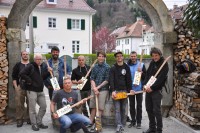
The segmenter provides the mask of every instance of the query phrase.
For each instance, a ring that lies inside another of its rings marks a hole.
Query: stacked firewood
[[[4,17],[0,17],[0,124],[5,124],[9,121],[8,120],[6,116],[6,108],[8,104],[8,67],[7,52],[7,48],[6,31],[6,18]]]
[[[195,126],[195,127],[200,125],[200,75],[199,71],[200,65],[200,55],[198,55],[199,51],[198,50],[199,40],[195,38],[192,32],[185,22],[181,20],[177,20],[175,26],[175,30],[177,31],[178,37],[178,43],[173,45],[174,53],[174,84],[174,91],[173,99],[174,103],[173,107],[170,112],[170,115],[175,117],[176,118],[181,120],[191,126]],[[197,68],[196,72],[190,73],[180,74],[176,67],[176,65],[180,63],[186,59],[189,59],[194,63]]]
[[[194,62],[196,66],[200,67],[200,55],[198,54],[198,50],[199,40],[195,38],[193,33],[187,25],[187,23],[182,21],[183,20],[177,20],[175,26],[175,30],[177,31],[178,37],[178,43],[173,45],[174,49],[174,61],[177,63],[181,63],[179,62],[186,60],[184,59],[189,59],[193,61]]]
[[[200,125],[200,73],[196,72],[194,72],[190,74],[181,75],[176,72],[176,74],[174,80],[174,85],[175,83],[174,90],[174,105],[171,111],[170,110],[171,115],[183,121],[192,126]]]

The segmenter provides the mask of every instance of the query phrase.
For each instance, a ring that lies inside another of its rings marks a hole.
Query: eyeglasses
[[[43,60],[41,59],[34,59],[37,60]]]

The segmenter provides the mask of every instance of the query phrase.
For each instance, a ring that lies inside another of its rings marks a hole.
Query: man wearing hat
[[[123,59],[123,53],[121,52],[117,52],[114,54],[116,61],[116,63],[111,67],[110,74],[110,88],[112,91],[112,98],[114,99],[116,98],[116,94],[121,92],[125,92],[129,93],[130,91],[130,90],[134,92],[135,91],[131,90],[132,85],[130,68],[129,67],[128,65],[124,63]],[[124,128],[126,124],[126,112],[127,102],[128,104],[127,98],[123,98],[125,99],[113,100],[113,101],[115,109],[115,118],[117,127],[116,129],[116,133],[119,133],[124,130]]]

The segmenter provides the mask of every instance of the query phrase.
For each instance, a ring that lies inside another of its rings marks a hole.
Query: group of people
[[[49,91],[49,97],[51,101],[50,107],[51,113],[54,119],[58,119],[60,123],[60,133],[65,133],[69,128],[74,132],[82,128],[85,133],[91,133],[96,131],[87,128],[95,126],[95,117],[97,112],[96,103],[98,106],[99,117],[101,118],[106,102],[106,100],[110,92],[113,99],[113,102],[115,109],[116,133],[119,133],[123,131],[126,124],[128,100],[130,104],[130,109],[131,121],[127,128],[135,127],[141,129],[143,93],[137,94],[137,91],[142,91],[146,92],[146,97],[145,101],[146,109],[149,119],[149,129],[142,133],[162,133],[162,127],[163,129],[161,110],[162,88],[164,86],[168,71],[168,64],[166,63],[158,75],[155,83],[151,86],[145,86],[149,80],[157,71],[164,61],[161,51],[157,48],[152,48],[150,53],[152,60],[147,70],[146,71],[145,64],[137,60],[137,53],[133,51],[130,55],[130,58],[126,64],[124,61],[124,57],[122,52],[116,52],[114,56],[117,62],[110,67],[105,61],[107,55],[103,52],[97,52],[97,62],[93,68],[86,64],[86,60],[84,56],[78,56],[78,65],[71,73],[70,66],[64,67],[65,63],[59,57],[59,50],[56,46],[51,49],[52,58],[48,60],[48,65],[42,61],[42,54],[34,54],[34,62],[29,63],[28,54],[25,50],[21,54],[21,61],[14,66],[12,75],[14,88],[16,93],[16,113],[17,127],[22,127],[25,118],[27,120],[27,124],[32,124],[32,130],[37,131],[40,129],[44,129],[49,128],[41,121],[46,111],[46,102],[43,90],[45,84]],[[80,93],[82,101],[68,113],[59,117],[55,111],[68,105],[72,105],[78,102],[78,93],[71,88],[73,84],[78,85],[83,83],[82,77],[86,77],[86,75],[92,68],[92,70],[87,77],[87,81]],[[56,91],[54,90],[50,81],[51,76],[51,72],[57,80],[61,89]],[[116,100],[115,101],[116,95],[121,92],[132,93],[127,98]],[[134,76],[137,71],[141,73],[141,79],[139,85],[134,84]],[[24,91],[20,86],[21,80],[25,80],[27,87]],[[81,108],[82,114],[76,112],[74,108]],[[39,104],[39,113],[36,112],[36,104]],[[87,101],[87,97],[91,95],[94,97]],[[89,105],[89,111],[86,107],[86,100]],[[65,70],[70,76],[65,77]],[[26,101],[27,108],[23,107]],[[97,96],[98,101],[95,100]]]

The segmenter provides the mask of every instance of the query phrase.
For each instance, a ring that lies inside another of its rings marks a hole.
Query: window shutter
[[[67,19],[67,29],[71,29],[72,25],[71,27],[71,19]]]
[[[35,16],[33,16],[33,28],[37,28],[37,17]]]
[[[81,30],[85,30],[85,20],[83,19],[81,19]]]

